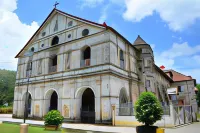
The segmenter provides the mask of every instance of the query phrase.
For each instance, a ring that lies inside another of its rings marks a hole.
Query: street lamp
[[[28,98],[28,93],[29,81],[31,74],[31,70],[28,70],[27,79],[28,77],[27,84],[27,88],[25,96],[25,101],[24,114],[24,123],[25,123],[27,115],[27,114],[28,100],[27,102]]]

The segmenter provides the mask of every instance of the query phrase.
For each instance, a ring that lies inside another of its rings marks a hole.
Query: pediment
[[[54,9],[45,20],[38,30],[35,33],[30,39],[24,47],[16,56],[16,58],[22,56],[29,56],[35,52],[36,51],[40,50],[40,49],[49,47],[51,45],[51,41],[54,36],[59,36],[60,40],[60,43],[66,41],[72,41],[68,38],[72,37],[70,38],[76,39],[81,37],[81,35],[77,34],[75,36],[74,30],[76,30],[76,32],[82,32],[83,35],[84,29],[89,29],[90,34],[94,34],[95,32],[99,32],[105,29],[105,26],[102,24],[100,24],[83,19],[66,13],[56,9]]]

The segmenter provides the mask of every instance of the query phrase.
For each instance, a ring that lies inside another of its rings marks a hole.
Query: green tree
[[[6,103],[12,104],[14,97],[14,89],[15,85],[16,73],[15,71],[6,70],[4,69],[0,69],[0,106],[4,105]]]
[[[197,102],[199,108],[200,106],[200,84],[197,84],[196,88],[198,89],[197,98]]]
[[[153,125],[156,121],[161,120],[163,112],[163,110],[159,101],[153,93],[149,92],[143,92],[140,96],[138,100],[137,100],[135,105],[136,117],[139,122],[145,123],[146,127],[147,126]]]

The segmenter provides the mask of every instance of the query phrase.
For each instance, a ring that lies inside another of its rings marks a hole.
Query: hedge
[[[11,107],[0,107],[0,114],[12,114],[13,108]]]

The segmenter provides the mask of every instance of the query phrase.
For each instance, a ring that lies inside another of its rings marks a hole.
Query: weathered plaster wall
[[[71,120],[80,121],[80,113],[82,97],[83,92],[86,88],[90,88],[93,90],[95,97],[95,106],[96,122],[105,121],[111,121],[111,104],[119,105],[119,93],[122,88],[126,89],[128,95],[129,97],[129,91],[128,80],[114,76],[108,75],[102,74],[104,75],[90,76],[86,77],[74,78],[66,80],[60,80],[54,81],[53,79],[47,82],[40,83],[34,84],[30,84],[28,88],[30,95],[31,93],[32,101],[31,116],[37,117],[41,117],[45,115],[48,111],[50,103],[50,97],[54,90],[58,95],[58,109],[65,118]],[[27,85],[24,85],[15,87],[15,96],[13,114],[19,117],[23,117],[24,107],[24,101],[23,97],[26,91]],[[68,114],[65,114],[66,107],[68,110]]]

